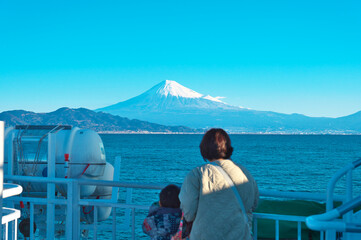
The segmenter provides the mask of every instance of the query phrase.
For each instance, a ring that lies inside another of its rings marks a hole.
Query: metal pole
[[[132,240],[135,240],[135,208],[132,208]]]
[[[300,240],[301,240],[301,235],[302,237],[301,233],[302,233],[301,229],[302,231],[301,222],[297,222],[297,235],[298,235],[297,239]]]
[[[73,181],[73,185],[72,183],[73,188],[72,207],[73,214],[73,218],[72,223],[73,221],[72,238],[70,239],[74,240],[78,240],[79,239],[80,231],[80,211],[79,207],[80,195],[80,188],[77,180],[69,179],[69,181]]]
[[[116,207],[113,207],[112,210],[112,227],[113,225],[112,232],[112,239],[115,240],[116,238]]]
[[[5,225],[5,230],[6,228],[5,235],[5,239],[8,239],[8,222],[6,222]]]
[[[13,130],[11,133],[10,141],[9,141],[7,157],[8,163],[8,170],[7,174],[9,175],[13,175],[15,173],[13,172],[14,166],[14,143],[15,133]]]
[[[276,240],[279,240],[279,220],[276,220],[276,224],[275,233],[276,236],[275,237]]]
[[[72,239],[73,225],[73,196],[74,198],[73,190],[74,190],[73,186],[74,182],[70,180],[66,180],[68,181],[67,186],[67,207],[66,226],[66,233],[67,239]]]
[[[30,202],[30,239],[33,240],[34,238],[34,203],[32,202]]]
[[[2,221],[2,215],[3,197],[3,177],[4,173],[3,172],[4,154],[4,122],[2,121],[0,121],[0,220],[1,221]],[[0,236],[0,237],[3,236],[3,232],[2,225],[0,221]]]
[[[346,202],[347,202],[351,201],[353,196],[352,195],[352,170],[349,170],[346,176]],[[343,216],[344,223],[345,222],[352,222],[353,210],[351,210]],[[344,238],[345,236],[345,239],[351,239],[351,233],[347,233],[346,231]]]
[[[333,192],[336,184],[339,179],[343,176],[350,170],[354,169],[354,164],[352,163],[350,163],[343,168],[336,172],[328,183],[327,188],[327,195],[326,208],[326,212],[328,212],[332,210],[333,208],[334,194]],[[334,230],[326,230],[326,240],[336,240],[336,231]],[[345,200],[344,198],[343,202]]]
[[[125,213],[123,226],[125,229],[129,228],[130,222],[131,209],[125,209]],[[126,204],[132,204],[132,195],[133,189],[131,188],[127,188],[126,191]]]
[[[55,184],[53,183],[48,183],[47,186],[47,234],[47,239],[54,239],[54,229],[55,219],[55,210],[53,201],[55,197]],[[47,163],[48,171],[47,173],[49,178],[55,178],[55,174],[56,142],[56,134],[50,133],[48,135],[48,161]]]
[[[97,240],[97,230],[98,214],[98,207],[96,206],[94,206],[94,213],[93,211],[94,215],[94,221],[93,225],[94,229],[94,235],[93,239],[96,240]]]
[[[257,236],[258,232],[257,233],[258,229],[258,225],[257,227],[258,223],[258,219],[256,218],[254,218],[254,222],[253,227],[254,225],[253,238],[255,240],[257,240]]]
[[[15,219],[14,222],[14,227],[13,225],[14,233],[14,239],[17,240],[18,239],[17,236],[17,232],[18,232],[17,228],[18,224],[18,219]]]

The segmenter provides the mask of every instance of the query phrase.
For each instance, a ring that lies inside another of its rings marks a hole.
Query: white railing
[[[49,217],[49,213],[48,209],[55,209],[55,205],[66,207],[66,216],[65,237],[68,239],[79,239],[81,230],[94,230],[94,239],[96,239],[96,234],[99,229],[109,229],[113,231],[112,235],[112,239],[116,239],[115,237],[117,224],[116,221],[116,209],[130,209],[132,218],[131,228],[132,230],[132,239],[135,239],[135,209],[149,209],[148,205],[133,204],[128,200],[124,201],[127,203],[114,202],[110,199],[81,199],[79,190],[81,185],[91,185],[115,187],[126,189],[127,194],[126,199],[129,199],[132,193],[131,189],[141,188],[142,189],[161,189],[166,185],[160,184],[145,184],[129,183],[110,181],[71,179],[34,177],[24,176],[5,176],[6,179],[10,181],[39,183],[48,184],[48,191],[53,191],[53,194],[48,194],[48,198],[26,197],[19,196],[10,198],[9,201],[11,201],[15,204],[19,203],[20,201],[29,203],[30,217],[30,239],[35,239],[34,230],[34,210],[35,206],[46,205],[47,213],[46,239],[55,239],[55,214]],[[80,206],[94,206],[94,224],[90,225],[81,224],[80,219]],[[112,207],[112,224],[106,224],[98,225],[97,216],[98,207]],[[67,198],[60,198],[55,196],[55,184],[63,184],[67,185]],[[126,220],[123,225],[130,227]]]
[[[354,216],[353,210],[357,207],[361,205],[361,195],[353,199],[353,179],[352,174],[353,170],[360,166],[361,166],[361,158],[347,165],[343,168],[336,172],[329,182],[328,185],[327,190],[326,213],[312,216],[308,217],[306,222],[308,227],[315,230],[320,231],[326,231],[326,240],[336,240],[336,232],[343,232],[344,234],[343,239],[347,240],[350,239],[360,239],[361,235],[356,235],[351,233],[361,233],[361,228],[360,219],[356,219]],[[337,208],[333,209],[333,203],[335,199],[334,195],[334,191],[336,184],[343,176],[346,176],[346,192],[342,199],[343,205]],[[342,217],[342,219],[338,218]]]
[[[279,240],[280,238],[280,221],[293,222],[297,223],[297,231],[294,235],[292,239],[296,239],[301,240],[302,227],[301,223],[306,223],[306,216],[284,215],[278,214],[260,213],[256,212],[252,215],[254,216],[253,221],[253,238],[256,239],[258,238],[257,234],[258,230],[258,219],[265,219],[274,220],[275,226],[275,232],[274,239]],[[265,190],[260,190],[260,196],[263,197],[279,198],[284,199],[302,200],[311,201],[325,202],[326,198],[326,194],[313,193],[301,192],[288,192]],[[341,196],[334,196],[334,200],[339,201],[343,199]],[[320,239],[324,239],[324,231],[320,231]]]
[[[351,222],[337,221],[336,219],[340,217],[348,212],[352,210],[356,207],[361,205],[361,196],[359,196],[335,209],[334,209],[323,214],[316,215],[310,216],[306,219],[307,224],[310,228],[321,231],[328,230],[332,230],[340,232],[348,232],[361,233],[361,225],[359,222],[355,223],[356,222]]]
[[[136,211],[141,210],[145,211],[149,209],[149,205],[133,203],[131,199],[132,195],[132,189],[151,190],[161,190],[166,184],[144,184],[109,181],[74,179],[52,178],[21,176],[4,176],[8,181],[12,181],[20,183],[30,182],[47,184],[49,191],[54,191],[45,198],[16,196],[6,200],[18,205],[20,201],[28,203],[30,219],[30,239],[36,239],[36,234],[34,234],[34,210],[37,206],[46,205],[46,239],[55,239],[57,230],[56,221],[55,206],[59,207],[62,206],[66,214],[65,225],[61,228],[65,233],[63,238],[76,240],[81,238],[81,233],[88,232],[93,239],[97,239],[99,233],[107,229],[110,233],[109,239],[117,239],[117,230],[125,231],[124,229],[130,230],[131,239],[136,239],[136,226],[141,227],[136,222]],[[120,189],[126,192],[126,197],[121,202],[108,199],[80,199],[79,189],[81,185],[93,185],[113,187]],[[304,216],[295,216],[274,214],[254,213],[255,240],[257,237],[257,223],[259,219],[273,219],[275,222],[275,239],[279,239],[279,221],[288,221],[297,222],[298,229],[295,233],[295,238],[301,239],[301,223],[306,221]],[[261,191],[260,190],[261,197],[285,198],[290,199],[325,200],[327,195],[317,194],[308,194],[297,192]],[[94,224],[85,224],[80,221],[80,210],[82,206],[94,206]],[[107,223],[98,222],[97,215],[98,209],[102,207],[112,207],[112,213]],[[67,197],[56,197],[54,187],[58,184],[63,184],[67,185],[68,193]],[[52,215],[49,219],[49,209],[53,208]],[[126,210],[121,215],[117,209]],[[140,220],[146,216],[143,213]],[[334,199],[340,199],[337,195]],[[119,222],[123,223],[121,226]],[[105,239],[103,235],[101,238]]]
[[[17,239],[17,221],[20,217],[20,210],[15,209],[11,208],[7,208],[3,207],[2,210],[3,216],[2,214],[1,224],[3,225],[2,232],[3,230],[2,239]],[[18,195],[22,192],[22,188],[21,186],[16,184],[4,183],[3,186],[3,198],[6,198]]]
[[[8,208],[3,207],[3,199],[20,194],[22,191],[22,187],[18,185],[14,184],[4,183],[3,178],[4,151],[4,122],[0,120],[0,217],[1,221],[0,226],[0,239],[4,239],[8,240],[13,239],[17,240],[17,219],[20,218],[20,211],[16,209]]]
[[[295,233],[295,237],[297,236],[297,240],[301,240],[301,229],[302,231],[301,224],[303,222],[305,222],[306,218],[307,217],[301,216],[283,215],[275,214],[255,213],[254,214],[254,219],[253,226],[254,228],[253,233],[254,231],[253,238],[257,240],[258,224],[258,219],[267,219],[274,220],[275,222],[275,234],[274,239],[279,240],[280,238],[280,227],[279,225],[280,221],[298,222],[297,223],[297,233]],[[323,235],[321,231],[321,240]]]

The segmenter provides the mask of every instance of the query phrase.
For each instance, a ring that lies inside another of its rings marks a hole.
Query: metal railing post
[[[328,183],[327,188],[327,193],[326,208],[326,212],[328,212],[332,210],[333,209],[334,193],[334,189],[337,182],[342,176],[351,169],[351,171],[354,167],[354,163],[350,163],[343,168],[336,172]],[[335,240],[336,238],[336,231],[334,230],[326,230],[326,240]],[[345,199],[342,200],[345,201]]]
[[[132,208],[132,240],[135,240],[135,208]]]
[[[301,222],[297,222],[297,239],[300,240],[301,240],[302,232]]]
[[[72,233],[72,240],[78,240],[80,235],[80,210],[79,206],[80,196],[80,187],[78,181],[79,180],[70,180],[73,182],[72,186],[73,186],[72,190],[73,194],[72,201],[72,216],[73,216],[72,220],[73,224]]]
[[[14,231],[14,239],[17,240],[18,239],[17,236],[17,230],[18,232],[17,228],[18,224],[18,219],[15,219],[14,222],[14,227],[13,225]]]
[[[97,240],[97,230],[98,214],[98,207],[96,206],[94,206],[94,221],[93,225],[94,231],[94,235],[93,239],[96,240]]]
[[[73,180],[69,179],[67,181],[67,207],[66,226],[66,233],[67,239],[72,239],[73,226],[73,222],[74,218],[73,215],[73,204],[74,192],[73,194],[74,188],[73,184],[74,186]]]
[[[347,172],[346,179],[346,202],[347,202],[351,201],[353,197],[352,182],[352,178],[353,178],[352,174],[352,170],[350,170]],[[352,221],[353,211],[351,210],[343,216],[343,220],[350,223]],[[346,232],[344,238],[345,239],[350,239],[351,234]]]
[[[10,141],[9,143],[7,156],[8,164],[7,174],[10,175],[14,174],[13,170],[14,168],[14,145],[15,133],[13,132],[12,131]]]
[[[124,224],[124,228],[129,228],[130,222],[131,209],[125,209],[125,214],[124,218],[125,216]],[[132,195],[133,189],[131,188],[127,188],[126,191],[126,204],[132,204]]]
[[[34,240],[34,204],[32,201],[30,204],[30,239],[33,240]]]
[[[55,207],[53,201],[55,197],[55,183],[48,183],[47,186],[47,235],[47,239],[54,239],[54,234],[55,226],[54,228],[55,218]],[[48,150],[47,173],[49,178],[55,178],[55,167],[56,155],[55,157],[56,151],[56,135],[52,133],[48,133]]]
[[[112,210],[112,227],[113,225],[112,230],[112,239],[115,240],[116,238],[116,207],[113,207]]]
[[[253,227],[254,225],[253,229],[254,227],[253,234],[253,239],[256,240],[257,240],[257,236],[258,232],[257,233],[258,229],[258,223],[257,218],[254,217],[254,220]]]
[[[8,239],[8,221],[5,225],[5,230],[6,228],[5,235],[5,239]]]
[[[4,158],[4,122],[2,121],[0,121],[0,221],[2,221],[3,211],[2,212],[3,200],[3,183],[4,179],[3,178],[4,174],[3,170]],[[0,223],[0,237],[2,236],[3,232],[3,230],[1,222]]]

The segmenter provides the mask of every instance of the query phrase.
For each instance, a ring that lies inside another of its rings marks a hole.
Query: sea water
[[[325,193],[327,183],[335,172],[349,163],[361,157],[361,136],[357,135],[235,135],[230,135],[234,152],[232,156],[232,160],[243,165],[249,170],[256,180],[260,189],[287,191],[296,191],[316,193]],[[193,168],[205,163],[200,154],[199,145],[202,138],[202,134],[102,134],[101,137],[104,143],[107,158],[111,163],[117,155],[121,157],[120,181],[144,183],[172,183],[181,184],[187,173]],[[154,190],[146,191],[140,191],[134,190],[132,199],[138,204],[150,204],[158,199],[158,191]],[[141,224],[148,211],[136,210],[136,239],[149,239],[142,233]],[[359,170],[354,172],[354,191],[360,193],[361,188],[361,175]],[[130,239],[130,231],[117,231],[119,239]],[[344,180],[337,185],[336,193],[341,194],[344,190]],[[101,237],[107,238],[105,232]]]
[[[342,135],[236,135],[230,135],[234,149],[232,160],[245,166],[253,175],[261,189],[288,191],[324,192],[328,181],[335,172],[347,164],[361,157],[361,136],[357,135],[346,136]],[[104,134],[100,135],[104,143],[107,158],[111,163],[117,155],[122,157],[121,171],[121,181],[156,183],[181,183],[188,172],[193,168],[205,163],[200,154],[199,147],[202,135],[192,134]]]

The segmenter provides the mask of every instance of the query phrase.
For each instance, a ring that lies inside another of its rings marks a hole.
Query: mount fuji
[[[125,111],[131,110],[129,114],[135,114],[139,116],[134,110],[141,112],[142,116],[151,112],[158,113],[173,112],[184,113],[190,110],[202,110],[217,109],[238,110],[240,108],[229,105],[214,97],[203,95],[181,85],[175,81],[165,80],[138,96],[122,102],[103,108],[96,110],[114,113],[121,114]]]
[[[214,122],[220,121],[216,119],[210,119],[209,114],[214,117],[219,115],[222,112],[237,112],[245,109],[224,103],[218,98],[208,95],[204,95],[183,86],[175,81],[165,80],[140,95],[125,101],[106,107],[95,110],[97,111],[101,111],[130,118],[145,119],[150,122],[163,123],[170,125],[179,125],[179,123],[196,128],[202,128],[214,125]]]
[[[325,118],[309,117],[299,114],[285,114],[267,111],[258,111],[230,105],[220,100],[219,98],[201,94],[183,86],[176,82],[169,80],[165,80],[140,95],[125,101],[119,103],[95,110],[134,119],[138,119],[165,125],[182,125],[194,128],[200,128],[221,127],[233,132],[258,133],[361,133],[361,113],[357,113],[343,118]]]

